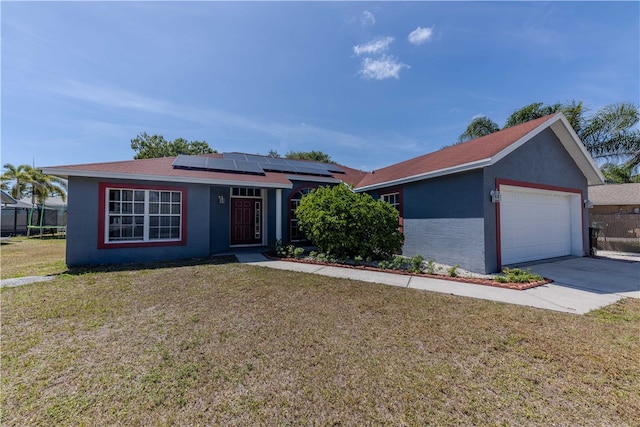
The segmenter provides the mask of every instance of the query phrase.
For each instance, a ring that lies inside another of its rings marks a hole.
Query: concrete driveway
[[[528,265],[524,267],[546,278],[553,279],[553,283],[525,291],[530,294],[566,308],[569,311],[580,314],[611,304],[625,297],[640,298],[640,262],[635,262],[612,259],[583,257],[557,260]]]

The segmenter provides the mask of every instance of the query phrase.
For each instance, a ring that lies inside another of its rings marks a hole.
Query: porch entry
[[[235,197],[231,196],[231,245],[249,245],[262,243],[262,198],[249,198],[243,195],[245,197]]]

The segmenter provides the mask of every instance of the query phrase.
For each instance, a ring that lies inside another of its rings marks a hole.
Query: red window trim
[[[159,185],[131,184],[121,183],[99,182],[98,231],[98,249],[114,249],[129,248],[150,247],[175,246],[186,245],[187,223],[187,187],[182,187]],[[121,189],[144,190],[171,191],[179,191],[182,193],[181,198],[181,210],[182,214],[181,223],[181,240],[155,242],[105,243],[106,197],[106,188]]]
[[[393,188],[388,188],[383,191],[379,193],[379,199],[382,200],[383,195],[388,195],[398,193],[398,199],[399,207],[398,205],[399,219],[400,231],[403,231],[404,216],[403,213],[403,187],[391,187]]]
[[[499,192],[502,185],[529,188],[543,190],[555,191],[579,194],[581,199],[581,206],[584,206],[584,194],[582,190],[574,188],[527,182],[496,178],[496,188]],[[501,235],[500,206],[500,202],[495,203],[496,215],[496,241],[497,263],[498,271],[502,271],[501,244]],[[585,215],[584,209],[581,209],[582,227],[584,231]],[[582,234],[582,245],[584,248],[584,232]]]

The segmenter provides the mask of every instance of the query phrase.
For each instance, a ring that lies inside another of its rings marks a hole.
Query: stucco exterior
[[[186,209],[189,221],[185,231],[188,244],[167,246],[98,249],[98,242],[101,237],[98,230],[99,217],[105,213],[99,212],[99,182],[136,185],[140,182],[128,180],[109,180],[90,178],[70,177],[68,184],[67,233],[66,261],[68,266],[108,264],[179,259],[208,256],[210,252],[208,235],[210,227],[209,212],[204,206],[208,206],[210,202],[210,194],[209,187],[204,185],[187,185],[188,196]],[[170,183],[162,182],[149,182],[148,185],[176,185]]]

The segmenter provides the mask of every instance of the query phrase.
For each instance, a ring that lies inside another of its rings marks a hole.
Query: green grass
[[[0,290],[2,309],[1,425],[518,425],[637,425],[640,420],[640,301],[629,298],[585,317],[446,295],[231,263],[200,263],[196,265],[153,265],[62,274],[50,282]]]
[[[62,273],[67,270],[65,262],[65,251],[66,239],[46,237],[41,238],[13,237],[7,241],[0,244],[0,277],[3,279],[39,275],[49,275]]]

